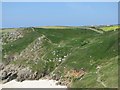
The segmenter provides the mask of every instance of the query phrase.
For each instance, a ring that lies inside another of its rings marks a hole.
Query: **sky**
[[[102,25],[113,24],[117,24],[118,22],[118,3],[116,2],[3,2],[2,5],[2,27],[4,28],[23,27],[42,26],[73,26],[90,25]]]

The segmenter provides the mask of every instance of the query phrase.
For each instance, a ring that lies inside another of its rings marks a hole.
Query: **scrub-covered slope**
[[[2,42],[3,50],[2,54],[3,56],[2,58],[3,64],[0,65],[3,67],[0,72],[2,81],[5,82],[9,81],[13,79],[17,79],[18,81],[22,81],[26,79],[39,79],[43,77],[46,77],[54,79],[59,81],[59,84],[65,84],[69,87],[90,88],[95,88],[100,87],[98,88],[111,87],[117,87],[118,83],[118,66],[117,62],[118,56],[118,30],[103,32],[105,31],[98,27],[92,28],[94,27],[64,27],[60,28],[54,27],[56,28],[45,27],[39,28],[41,27],[31,28],[33,27],[29,28],[22,28],[10,31],[11,30],[4,29],[2,33]],[[16,69],[11,68],[13,67],[16,68]],[[10,74],[7,73],[12,73]]]

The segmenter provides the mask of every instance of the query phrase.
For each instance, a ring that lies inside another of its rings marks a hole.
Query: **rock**
[[[60,80],[57,84],[56,82],[56,85],[61,85],[61,84]]]
[[[53,75],[52,78],[54,80],[56,80],[56,75]]]
[[[19,71],[18,70],[17,77],[17,81],[18,81],[22,82],[23,80],[32,79],[32,75],[30,74],[32,74],[30,70],[25,68],[26,69],[23,69]]]
[[[24,66],[24,67],[21,65],[16,65],[18,66],[11,64],[9,64],[5,65],[1,63],[0,64],[0,79],[2,82],[3,83],[9,82],[10,81],[14,79],[16,79],[16,80],[21,82],[25,80],[37,80],[46,75],[47,74],[49,73],[47,71],[43,73],[42,72],[40,73],[36,72],[32,72],[31,69],[28,68]],[[13,56],[9,57],[13,59]],[[59,78],[57,77],[56,77],[57,79]]]
[[[0,71],[4,69],[5,65],[2,63],[0,63]]]
[[[17,72],[14,71],[4,70],[0,72],[0,77],[1,81],[3,81],[5,83],[10,81],[16,78],[17,76]]]
[[[5,67],[1,70],[0,71],[0,77],[1,81],[5,83],[14,79],[17,77],[17,71],[19,71],[19,68],[17,66],[11,65],[8,65],[4,66]]]
[[[6,82],[8,82],[14,79],[16,79],[17,75],[17,73],[11,73],[6,80]]]
[[[7,72],[5,71],[1,72],[0,73],[0,80],[4,80],[7,76]]]
[[[59,85],[65,85],[65,83],[61,81],[60,80],[59,82],[55,84]]]

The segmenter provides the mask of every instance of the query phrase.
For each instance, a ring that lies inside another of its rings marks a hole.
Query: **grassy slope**
[[[87,73],[82,80],[76,80],[72,82],[71,87],[97,87],[104,87],[98,81],[97,83],[98,74],[94,73],[97,71],[96,68],[99,65],[103,67],[100,69],[100,73],[101,79],[106,85],[108,87],[117,87],[117,70],[118,72],[117,63],[117,55],[118,57],[117,50],[117,37],[118,31],[112,31],[103,33],[105,34],[100,34],[94,31],[88,30],[84,30],[79,28],[63,29],[50,29],[35,28],[35,32],[30,29],[28,29],[32,31],[31,32],[27,32],[24,37],[25,38],[19,39],[17,40],[4,46],[3,45],[4,51],[4,53],[12,54],[20,52],[24,49],[28,47],[29,43],[30,44],[40,36],[41,36],[43,33],[50,42],[51,40],[51,43],[47,42],[45,42],[43,48],[45,48],[43,52],[43,56],[41,56],[43,60],[40,59],[37,64],[37,65],[32,61],[30,61],[28,66],[32,67],[32,68],[35,72],[36,70],[40,72],[45,71],[47,71],[49,73],[53,71],[55,72],[52,72],[56,74],[60,71],[62,73],[58,73],[62,76],[63,76],[67,73],[64,72],[64,67],[68,70],[76,68],[77,69],[83,68],[85,69]],[[64,60],[66,61],[58,62],[58,59],[55,58],[62,58],[67,55],[69,56]],[[21,64],[26,65],[26,60],[24,63],[23,60]],[[14,62],[14,64],[17,64],[21,62],[16,61],[18,62]],[[57,52],[55,53],[57,54],[53,54],[53,51]],[[13,48],[12,46],[11,48],[11,44],[15,47]],[[112,70],[114,71],[110,72],[112,68]]]
[[[105,31],[109,31],[114,30],[120,28],[120,26],[103,26],[105,27],[101,27],[99,28]]]
[[[25,36],[24,34],[24,38],[19,39],[13,42],[11,42],[3,46],[4,50],[3,53],[5,51],[7,53],[13,53],[22,51],[24,49],[38,37],[40,36],[40,34],[36,32],[33,32],[30,28],[28,32],[27,28],[25,32],[24,30]],[[13,45],[12,47],[10,46]],[[12,48],[13,47],[15,48]]]
[[[55,71],[59,71],[59,70],[63,71],[65,69],[62,67],[66,67],[67,69],[71,69],[78,68],[76,69],[85,68],[88,74],[84,77],[84,79],[80,81],[81,80],[73,81],[72,87],[103,87],[103,86],[99,84],[101,83],[97,83],[97,74],[95,74],[97,65],[98,65],[102,66],[102,70],[105,66],[107,69],[103,72],[105,73],[101,73],[105,76],[101,79],[103,80],[107,80],[110,84],[106,85],[109,87],[117,87],[117,70],[118,72],[117,64],[117,60],[116,56],[118,55],[117,52],[118,52],[117,49],[117,32],[108,32],[107,34],[101,35],[95,36],[95,38],[89,38],[89,42],[92,42],[90,43],[85,45],[79,48],[75,48],[75,46],[73,52],[61,66]],[[111,72],[113,73],[107,71],[109,70],[110,71],[111,69],[110,70],[111,66],[114,70]],[[111,64],[107,66],[108,65],[104,63],[113,63]],[[92,62],[92,65],[89,64]],[[112,60],[110,59],[113,58]],[[65,72],[64,74],[66,74]],[[104,67],[103,65],[104,64]],[[110,79],[111,78],[113,79]]]

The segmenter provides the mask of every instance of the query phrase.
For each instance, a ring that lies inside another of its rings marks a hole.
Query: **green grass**
[[[105,31],[109,31],[114,30],[119,28],[119,26],[106,26],[99,28]]]
[[[30,67],[33,71],[37,71],[40,73],[47,72],[45,73],[51,74],[51,72],[52,72],[57,75],[58,74],[64,77],[66,74],[64,71],[64,67],[68,70],[75,69],[79,69],[84,68],[87,74],[84,76],[82,80],[77,80],[73,81],[70,87],[89,88],[103,88],[103,85],[96,81],[97,80],[96,67],[101,64],[102,68],[100,71],[101,76],[102,75],[104,74],[105,75],[100,78],[106,83],[107,87],[117,87],[117,75],[118,77],[117,70],[118,72],[117,64],[118,48],[117,50],[118,40],[118,31],[108,31],[113,29],[110,26],[109,30],[105,29],[105,26],[104,28],[105,30],[110,32],[105,32],[102,34],[96,32],[88,29],[88,30],[76,27],[77,28],[61,28],[59,29],[55,27],[54,29],[50,28],[34,28],[34,32],[31,28],[23,31],[25,32],[24,37],[13,42],[7,44],[3,46],[4,50],[3,49],[3,53],[7,53],[9,55],[16,55],[16,53],[20,53],[24,50],[39,37],[44,34],[46,40],[41,46],[41,50],[38,52],[37,51],[33,52],[27,52],[31,54],[38,53],[39,60],[38,58],[37,63],[37,64],[32,60],[27,60],[22,57],[15,61],[10,63],[16,64],[20,64],[21,65]],[[65,59],[62,62],[59,62],[59,58]],[[111,69],[109,68],[112,68],[112,74],[110,73]],[[64,58],[64,56],[68,57]],[[116,28],[116,26],[113,27]],[[10,46],[13,45],[13,47]]]
[[[13,53],[22,51],[24,49],[38,37],[41,35],[37,32],[30,31],[32,32],[27,32],[24,36],[24,38],[21,38],[13,42],[11,42],[5,45],[3,45],[4,50],[3,53],[5,51],[7,53]],[[27,31],[27,30],[26,29],[26,31]],[[11,47],[11,45],[12,45],[12,46]]]

